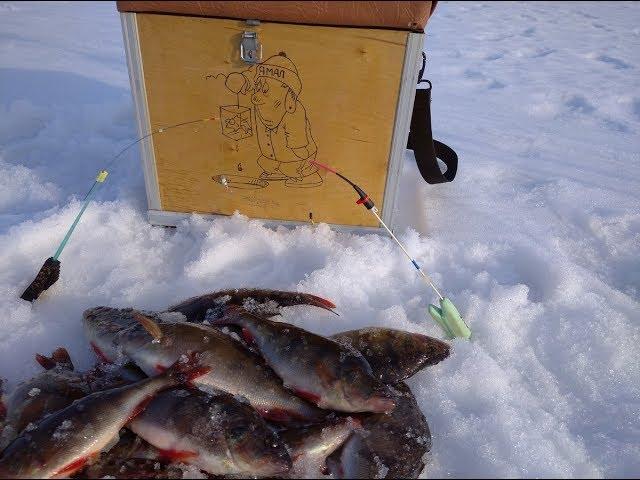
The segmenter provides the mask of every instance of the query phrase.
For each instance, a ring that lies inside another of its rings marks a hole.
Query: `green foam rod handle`
[[[460,314],[455,306],[448,298],[440,299],[440,308],[437,307],[431,304],[429,306],[429,312],[433,319],[438,323],[449,338],[453,338],[457,337],[467,339],[471,337],[472,332],[463,320]]]

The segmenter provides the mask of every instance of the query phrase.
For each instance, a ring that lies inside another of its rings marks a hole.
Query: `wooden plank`
[[[122,29],[133,101],[135,106],[137,128],[139,137],[145,136],[151,129],[147,104],[147,98],[143,76],[143,66],[142,66],[135,13],[121,13],[121,19]],[[148,208],[153,209],[162,209],[161,204],[158,185],[158,178],[155,163],[155,155],[150,141],[142,141],[140,145],[141,160],[143,165],[143,169]]]
[[[311,183],[309,176],[323,183],[307,189],[298,187],[296,168],[302,166],[309,173],[310,152],[317,150],[316,160],[334,166],[367,190],[385,215],[384,192],[408,32],[396,31],[272,24],[249,28],[241,21],[148,14],[137,14],[137,24],[151,127],[155,128],[214,115],[216,120],[203,124],[173,129],[153,140],[162,209],[170,211],[230,214],[237,210],[253,218],[280,219],[306,221],[311,211],[315,221],[335,224],[375,226],[375,219],[363,209],[349,206],[355,201],[355,192],[334,176],[323,173],[306,175],[301,183]],[[239,44],[242,31],[256,30],[263,45],[264,70],[258,75],[239,59]],[[270,150],[256,138],[268,130],[261,119],[272,114],[278,122],[278,113],[287,102],[295,105],[295,112],[282,114],[278,129],[271,132],[276,162],[269,162],[262,154]],[[226,86],[234,86],[234,74],[253,88],[257,78],[263,93],[254,98],[253,93],[236,95]],[[231,185],[228,189],[211,178],[224,175]],[[240,186],[241,176],[259,180]],[[293,150],[306,142],[306,153]],[[287,180],[274,179],[275,174],[286,176]],[[267,171],[268,179],[258,179]],[[223,130],[223,125],[233,127],[228,131]],[[285,51],[286,58],[276,55]],[[297,101],[290,101],[297,94]]]
[[[171,1],[167,0],[157,1],[116,1],[118,10],[145,13],[172,13],[170,14],[241,19],[256,19],[265,21],[304,24],[377,27],[419,31],[424,28],[436,2],[426,1],[348,1],[332,0],[330,4],[323,2],[278,1],[274,0],[264,1]]]

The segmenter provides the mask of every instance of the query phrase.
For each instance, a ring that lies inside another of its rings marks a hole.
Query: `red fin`
[[[290,412],[284,409],[276,408],[270,409],[257,409],[258,413],[265,419],[277,422],[287,422],[292,420],[292,416]]]
[[[167,450],[163,449],[159,449],[159,459],[171,462],[178,462],[187,460],[192,459],[198,456],[198,452],[186,451],[175,450],[169,449]]]
[[[182,356],[177,360],[167,369],[166,374],[167,375],[174,377],[181,383],[188,383],[197,378],[211,371],[212,367],[203,365],[199,363],[199,352],[189,352],[186,356]]]
[[[49,358],[45,356],[38,353],[35,356],[35,360],[46,370],[50,370],[56,367],[56,362]]]
[[[72,371],[74,370],[74,366],[69,354],[67,350],[63,347],[58,347],[52,354],[52,360],[57,364],[55,365],[60,365]]]
[[[87,463],[90,457],[86,456],[77,459],[67,465],[57,472],[54,476],[59,478],[64,477],[68,477],[75,472],[83,468]]]
[[[109,363],[109,364],[113,363],[104,353],[94,342],[90,342],[91,347],[100,360],[105,363]]]
[[[189,373],[187,377],[187,381],[184,383],[187,385],[192,385],[192,381],[212,371],[211,367],[202,366],[193,370]]]
[[[329,309],[333,309],[337,306],[332,302],[331,301],[315,295],[307,294],[310,297],[314,300],[320,305]]]
[[[151,402],[154,397],[152,396],[148,396],[134,408],[132,412],[129,416],[127,422],[129,422],[132,420],[145,410],[149,403]]]
[[[156,340],[161,340],[162,336],[162,332],[157,322],[150,318],[139,313],[134,313],[133,316],[135,320],[139,322],[142,327]]]
[[[248,328],[244,327],[242,329],[242,336],[245,341],[249,344],[253,344],[255,343],[255,339],[253,335]]]
[[[303,390],[294,388],[293,391],[295,395],[308,401],[316,405],[317,405],[321,398],[321,396],[316,394],[315,393]]]

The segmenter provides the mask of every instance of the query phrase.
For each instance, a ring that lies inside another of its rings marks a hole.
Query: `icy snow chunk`
[[[68,420],[64,420],[55,430],[52,436],[53,439],[58,441],[64,439],[68,437],[73,427],[72,421]]]
[[[28,392],[28,396],[33,397],[34,397],[40,394],[41,392],[42,391],[38,388],[34,387]]]
[[[57,200],[61,190],[52,183],[48,182],[43,182],[37,174],[32,170],[21,165],[12,165],[8,164],[0,158],[0,213],[6,213],[10,211],[14,213],[24,212],[30,210],[45,207]]]

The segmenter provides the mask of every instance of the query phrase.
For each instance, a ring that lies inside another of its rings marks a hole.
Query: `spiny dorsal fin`
[[[58,347],[52,354],[52,358],[56,364],[65,368],[72,371],[74,370],[74,366],[67,350],[63,347]]]
[[[162,338],[162,333],[160,328],[158,324],[152,319],[146,316],[139,313],[134,313],[133,315],[135,320],[139,322],[140,324],[154,339],[159,340]]]
[[[55,368],[56,364],[54,360],[41,354],[37,353],[35,355],[35,360],[46,370],[50,370],[54,368]]]

